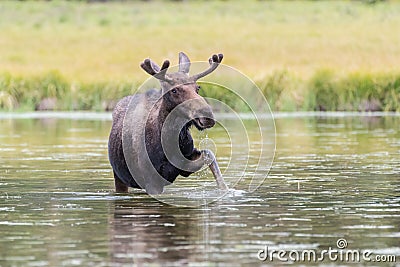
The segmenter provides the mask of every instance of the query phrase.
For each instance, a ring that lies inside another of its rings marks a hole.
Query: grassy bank
[[[9,74],[0,75],[0,109],[7,110],[14,110],[29,111],[38,109],[43,100],[51,100],[50,105],[47,109],[64,110],[90,110],[101,111],[108,110],[112,108],[116,100],[130,94],[136,90],[137,85],[132,83],[108,83],[104,82],[94,83],[73,83],[69,82],[57,72],[51,72],[44,75],[29,78],[21,77],[14,77]]]
[[[332,71],[325,70],[318,72],[309,79],[304,80],[287,71],[280,71],[267,76],[256,82],[274,111],[326,110],[331,111],[376,111],[380,110],[400,112],[400,74],[395,75],[381,74],[363,74],[355,73],[345,76],[336,74]],[[117,100],[136,91],[139,83],[126,82],[114,83],[70,83],[58,73],[52,72],[45,75],[31,78],[17,77],[9,75],[0,75],[0,110],[33,110],[39,108],[44,99],[51,100],[50,109],[63,110],[93,110],[100,111],[112,109]],[[223,91],[214,90],[202,84],[201,95],[218,99],[239,111],[243,108],[240,104],[240,99]]]
[[[288,111],[304,110],[339,111],[400,111],[400,74],[376,74],[352,73],[345,75],[340,75],[330,70],[321,70],[314,74],[309,80],[303,81],[285,72],[271,76],[261,87],[266,97],[270,100],[273,110]]]
[[[275,110],[357,110],[368,104],[378,105],[382,110],[399,110],[398,89],[398,63],[400,59],[400,1],[391,1],[370,5],[357,1],[230,1],[209,2],[195,1],[141,1],[88,4],[84,2],[52,1],[0,1],[0,109],[34,109],[43,98],[59,99],[57,109],[105,109],[109,103],[131,91],[148,77],[139,67],[139,63],[148,56],[160,63],[165,57],[177,64],[177,52],[184,51],[194,60],[206,60],[214,52],[225,53],[224,63],[240,70],[258,83]]]

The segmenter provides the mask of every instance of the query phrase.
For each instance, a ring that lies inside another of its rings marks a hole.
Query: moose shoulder
[[[113,112],[113,122],[108,144],[109,159],[113,169],[116,192],[127,192],[129,187],[145,189],[147,193],[152,194],[162,193],[164,186],[173,182],[178,175],[187,176],[200,169],[204,164],[208,164],[220,189],[227,189],[218,167],[215,157],[210,150],[199,150],[194,147],[193,140],[189,130],[191,126],[195,126],[198,130],[214,127],[215,123],[214,116],[211,108],[202,96],[198,95],[199,87],[196,81],[214,71],[222,60],[223,54],[213,55],[209,60],[210,65],[207,70],[189,77],[190,60],[182,51],[179,55],[179,72],[166,74],[170,64],[167,59],[160,67],[148,58],[140,65],[146,72],[160,81],[161,90],[152,89],[142,94],[137,94],[125,97],[118,102]]]

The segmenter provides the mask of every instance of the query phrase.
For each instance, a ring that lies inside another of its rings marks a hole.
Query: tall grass
[[[304,109],[310,110],[357,111],[377,111],[381,110],[386,111],[400,111],[400,75],[380,74],[367,74],[353,73],[347,76],[341,77],[330,71],[325,70],[317,73],[312,77],[308,83],[308,90],[305,96]]]
[[[0,108],[4,110],[33,110],[37,108],[39,104],[43,99],[50,98],[56,99],[57,104],[55,110],[93,110],[100,111],[112,108],[113,104],[118,99],[130,94],[136,90],[137,85],[133,83],[70,83],[57,72],[51,72],[44,75],[27,78],[25,77],[15,77],[9,74],[0,75]]]
[[[395,111],[400,112],[400,74],[367,74],[353,73],[346,76],[337,74],[329,70],[319,71],[308,80],[304,80],[285,70],[267,76],[256,82],[258,86],[274,111],[301,111],[305,110],[348,111]],[[57,72],[51,72],[44,75],[29,78],[23,77],[15,77],[9,74],[0,75],[0,110],[34,110],[44,98],[52,98],[57,100],[56,110],[91,110],[100,111],[112,109],[118,99],[137,91],[139,83],[132,82],[106,83],[73,83],[69,82]],[[237,111],[248,111],[248,108],[242,100],[234,94],[222,88],[214,88],[218,85],[202,84],[201,94],[206,97],[217,99]]]

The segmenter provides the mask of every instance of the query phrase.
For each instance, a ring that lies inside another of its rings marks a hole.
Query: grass
[[[321,110],[340,111],[375,111],[379,110],[400,112],[400,75],[380,74],[365,74],[353,73],[346,76],[339,76],[328,70],[321,70],[308,80],[303,80],[286,71],[273,73],[256,83],[266,97],[273,111]],[[35,109],[43,99],[50,98],[57,99],[56,110],[92,110],[99,111],[111,109],[117,100],[136,91],[140,84],[132,82],[121,82],[75,83],[69,82],[57,72],[50,72],[41,76],[26,78],[9,75],[0,75],[0,110],[18,110],[27,111]],[[248,110],[247,106],[235,95],[214,85],[202,84],[201,94],[206,97],[220,100],[235,110],[244,112]]]
[[[258,83],[275,110],[310,110],[315,109],[338,110],[358,110],[362,101],[378,99],[382,110],[400,110],[398,82],[400,55],[400,3],[396,1],[370,5],[360,2],[344,1],[250,1],[232,1],[211,2],[191,1],[178,2],[172,1],[138,1],[101,4],[95,3],[55,1],[49,2],[0,1],[0,109],[31,109],[45,96],[60,98],[60,109],[103,109],[105,103],[132,91],[132,87],[144,81],[148,76],[140,69],[139,64],[144,58],[150,57],[159,63],[166,58],[177,64],[177,52],[184,51],[194,60],[206,60],[212,53],[221,52],[225,53],[224,63],[240,70]]]
[[[21,77],[16,77],[6,74],[0,76],[0,88],[2,88],[0,96],[0,109],[7,110],[12,110],[16,109],[26,111],[35,109],[42,100],[48,98],[52,98],[57,100],[57,105],[56,110],[93,110],[100,111],[109,109],[116,100],[133,93],[140,84],[124,82],[118,83],[108,83],[104,82],[100,83],[73,83],[69,82],[57,72],[50,72],[45,75],[27,78]]]

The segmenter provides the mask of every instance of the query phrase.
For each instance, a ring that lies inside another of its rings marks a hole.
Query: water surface
[[[107,157],[107,139],[111,124],[109,114],[72,114],[52,116],[44,115],[21,114],[13,116],[0,115],[0,266],[146,266],[150,264],[157,266],[247,266],[292,263],[260,261],[256,253],[267,246],[271,249],[298,250],[311,249],[318,251],[335,246],[339,237],[347,240],[349,249],[369,250],[376,254],[396,255],[399,263],[400,249],[400,117],[392,115],[364,116],[340,114],[325,116],[317,114],[301,114],[297,116],[282,114],[276,116],[276,152],[272,170],[263,184],[253,194],[240,186],[216,202],[190,208],[169,205],[152,198],[139,190],[124,195],[114,194],[112,174]],[[231,150],[221,127],[207,133],[215,142],[222,170],[227,167]],[[203,193],[205,198],[212,193],[213,180],[208,173],[178,180],[176,192],[184,194],[183,187],[207,184]],[[235,159],[238,163],[230,167],[230,179],[243,170],[239,159]],[[243,163],[256,164],[255,157],[243,157]],[[335,264],[326,259],[322,264]]]

